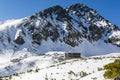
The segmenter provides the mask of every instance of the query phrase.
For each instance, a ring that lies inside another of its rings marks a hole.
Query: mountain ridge
[[[101,53],[109,53],[109,50],[107,49],[110,49],[110,52],[120,52],[120,47],[119,49],[120,43],[120,39],[119,35],[120,29],[115,25],[106,20],[101,16],[94,10],[88,7],[83,4],[77,3],[65,8],[60,7],[62,6],[57,5],[44,10],[30,16],[22,19],[9,22],[6,22],[0,25],[1,32],[0,33],[0,49],[1,51],[9,49],[11,49],[15,51],[18,51],[23,49],[26,48],[29,52],[41,54],[39,53],[45,53],[49,51],[63,51],[70,52],[68,51],[75,52],[80,52],[86,55],[92,54],[93,55],[96,53],[100,54]],[[103,48],[104,46],[107,50],[104,52],[105,49]],[[86,49],[90,50],[90,52],[88,51],[86,51]],[[96,50],[92,49],[95,48]],[[115,47],[114,48],[114,49],[111,48]],[[2,36],[5,35],[4,37]],[[116,33],[117,31],[117,35]]]

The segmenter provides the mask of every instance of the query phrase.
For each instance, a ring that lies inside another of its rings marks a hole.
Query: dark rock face
[[[66,20],[71,19],[71,17],[67,14],[66,10],[59,6],[55,6],[53,7],[52,7],[40,12],[37,14],[39,17],[46,18],[51,17],[49,18],[54,19],[54,16],[52,14],[56,15],[56,18],[55,19],[59,21],[63,21],[62,22]]]
[[[90,35],[88,37],[89,40],[92,41],[99,41],[97,40],[101,39],[103,32],[102,34],[102,30],[94,25],[89,27]]]
[[[14,40],[15,43],[21,45],[25,43],[24,39],[20,36],[18,36],[17,39]]]

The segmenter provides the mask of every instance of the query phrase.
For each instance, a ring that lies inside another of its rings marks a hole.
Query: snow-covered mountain
[[[6,50],[13,50],[14,52],[19,51],[25,49],[29,52],[40,54],[43,54],[49,51],[59,51],[80,52],[84,55],[89,55],[104,54],[114,52],[120,52],[120,30],[118,27],[102,17],[94,10],[88,7],[83,4],[75,4],[68,7],[64,8],[60,6],[54,6],[39,12],[31,16],[22,19],[16,20],[8,20],[0,23],[0,49],[1,53]]]
[[[39,80],[37,79],[44,80],[105,80],[103,76],[104,70],[103,71],[103,66],[108,63],[112,62],[116,59],[120,57],[120,30],[118,27],[102,17],[94,10],[88,7],[83,4],[78,3],[67,7],[65,8],[60,7],[62,6],[54,6],[39,12],[31,16],[16,20],[9,20],[2,22],[0,22],[0,80]],[[93,57],[81,57],[83,58],[64,60],[65,59],[60,60],[62,55],[66,52],[75,52],[75,53],[79,52],[84,56],[89,56],[94,55]],[[97,55],[101,53],[101,56],[94,56]],[[106,55],[102,55],[103,54],[108,54]],[[113,53],[111,54],[108,53]]]

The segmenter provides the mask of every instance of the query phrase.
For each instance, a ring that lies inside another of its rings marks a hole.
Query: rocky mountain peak
[[[119,46],[120,45],[119,41],[119,37],[116,38],[113,34],[112,36],[113,32],[114,32],[118,31],[119,34],[119,28],[118,27],[102,17],[94,10],[83,4],[77,3],[79,4],[74,4],[68,7],[64,8],[58,5],[49,8],[32,15],[32,16],[25,18],[19,21],[13,21],[10,23],[3,23],[8,25],[7,26],[2,24],[0,26],[5,27],[7,28],[3,31],[0,31],[0,42],[1,42],[0,46],[4,46],[0,48],[1,52],[3,48],[4,49],[14,49],[15,51],[20,50],[24,48],[27,48],[28,51],[38,53],[43,53],[51,50],[52,51],[67,51],[71,50],[77,52],[81,52],[85,53],[85,49],[77,50],[82,47],[80,46],[85,46],[86,40],[89,44],[88,45],[99,42],[100,41],[105,45],[110,44],[114,46],[115,45]],[[14,23],[12,22],[18,22],[16,23],[12,24]],[[3,38],[2,35],[5,35]],[[45,47],[46,47],[46,49],[42,48]],[[52,47],[47,47],[50,46]]]
[[[62,11],[64,11],[64,10],[61,6],[57,5],[58,6],[54,6],[44,10],[38,13],[40,16],[45,16],[53,14],[57,14]]]

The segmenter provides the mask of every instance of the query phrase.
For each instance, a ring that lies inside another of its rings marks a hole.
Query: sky
[[[0,0],[0,21],[2,21],[12,19],[17,19],[26,17],[38,12],[52,6],[59,5],[63,7],[66,7],[70,5],[78,3],[82,3],[93,9],[94,9],[102,16],[106,19],[120,27],[120,0]]]

